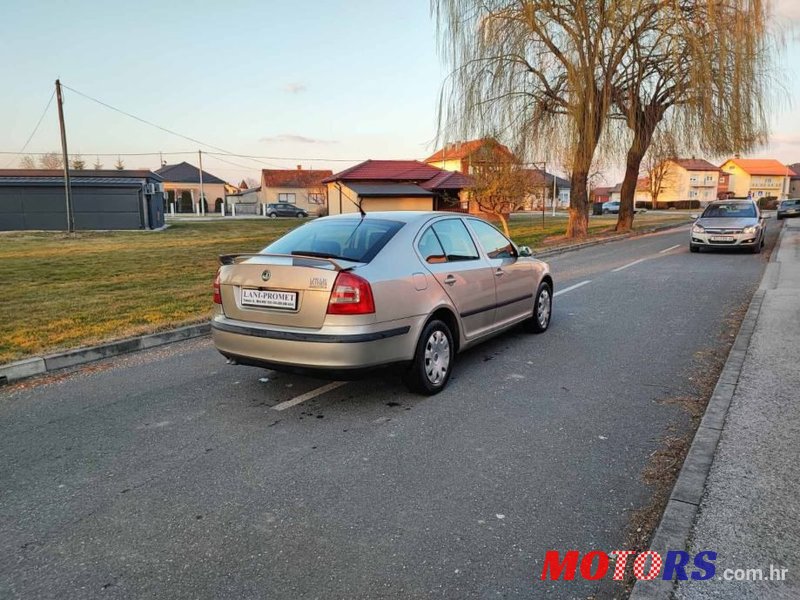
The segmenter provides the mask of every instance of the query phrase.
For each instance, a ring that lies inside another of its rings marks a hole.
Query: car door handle
[[[444,280],[444,283],[451,286],[456,283],[457,280],[455,276],[451,275],[447,275]]]
[[[505,273],[503,269],[501,268],[497,268],[495,272],[495,276],[498,277],[502,276]]]

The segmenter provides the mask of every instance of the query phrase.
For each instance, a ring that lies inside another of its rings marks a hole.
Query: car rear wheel
[[[607,209],[603,209],[602,212],[602,214],[607,215],[611,212]]]
[[[306,218],[307,216],[307,214],[300,212],[302,213],[298,213],[297,216],[299,218]]]
[[[699,246],[698,246],[694,244],[690,244],[689,249],[690,247],[690,252],[695,253],[699,252],[700,249]]]
[[[268,216],[270,218],[275,218],[277,217],[276,213],[269,213]]]
[[[552,289],[549,283],[543,281],[539,286],[535,298],[535,302],[532,317],[526,321],[526,327],[530,332],[537,333],[541,333],[547,330],[551,321],[552,311]]]
[[[455,350],[451,331],[445,323],[439,320],[432,320],[424,328],[417,344],[415,355],[412,363],[404,376],[404,381],[408,388],[413,392],[425,395],[433,395],[439,393],[446,385],[450,377]]]

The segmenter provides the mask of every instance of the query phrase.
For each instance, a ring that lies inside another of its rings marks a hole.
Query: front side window
[[[452,262],[457,261],[478,260],[479,256],[477,249],[464,223],[459,219],[444,219],[435,223],[431,226],[437,237],[445,254],[447,261]]]
[[[483,248],[490,259],[505,258],[510,258],[516,255],[513,245],[505,236],[492,226],[485,222],[474,219],[470,219],[470,223],[478,238],[479,243]]]
[[[296,193],[279,193],[278,198],[279,202],[283,203],[287,203],[294,204],[296,201]]]

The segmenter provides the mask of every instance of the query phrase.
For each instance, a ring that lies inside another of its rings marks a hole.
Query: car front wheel
[[[446,385],[450,377],[455,351],[452,334],[447,324],[439,320],[432,320],[424,328],[417,344],[415,355],[413,361],[404,376],[404,381],[408,388],[413,392],[425,395],[433,395],[439,393]]]
[[[268,217],[273,219],[277,217],[276,213],[268,213]]]
[[[526,321],[526,326],[529,331],[535,333],[542,333],[548,329],[552,315],[552,303],[553,299],[551,285],[544,280],[539,286],[537,290],[532,317]]]
[[[695,253],[699,252],[699,248],[698,246],[694,244],[690,244],[689,249],[690,247],[690,252]]]

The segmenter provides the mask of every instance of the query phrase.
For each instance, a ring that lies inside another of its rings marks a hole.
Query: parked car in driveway
[[[777,219],[780,220],[791,217],[796,217],[800,216],[800,199],[788,199],[780,202],[777,209]]]
[[[711,202],[693,224],[690,235],[690,248],[691,252],[697,252],[702,248],[746,248],[755,253],[759,253],[764,245],[766,226],[765,220],[756,203],[751,200],[725,200]]]
[[[222,354],[236,363],[287,371],[314,373],[338,378],[380,366],[401,365],[405,382],[411,390],[428,395],[441,391],[448,382],[457,353],[517,324],[524,323],[528,330],[539,334],[549,328],[552,313],[553,279],[547,264],[532,257],[528,247],[518,247],[490,224],[475,217],[451,213],[398,211],[340,215],[320,218],[291,231],[256,254],[223,256],[214,284],[214,310],[211,324],[214,343]]]
[[[300,208],[293,204],[287,203],[272,203],[267,205],[266,213],[268,217],[272,218],[279,217],[293,217],[304,218],[308,217],[308,213],[305,209]]]
[[[602,214],[618,214],[620,209],[620,201],[610,201],[603,203],[602,208]]]

